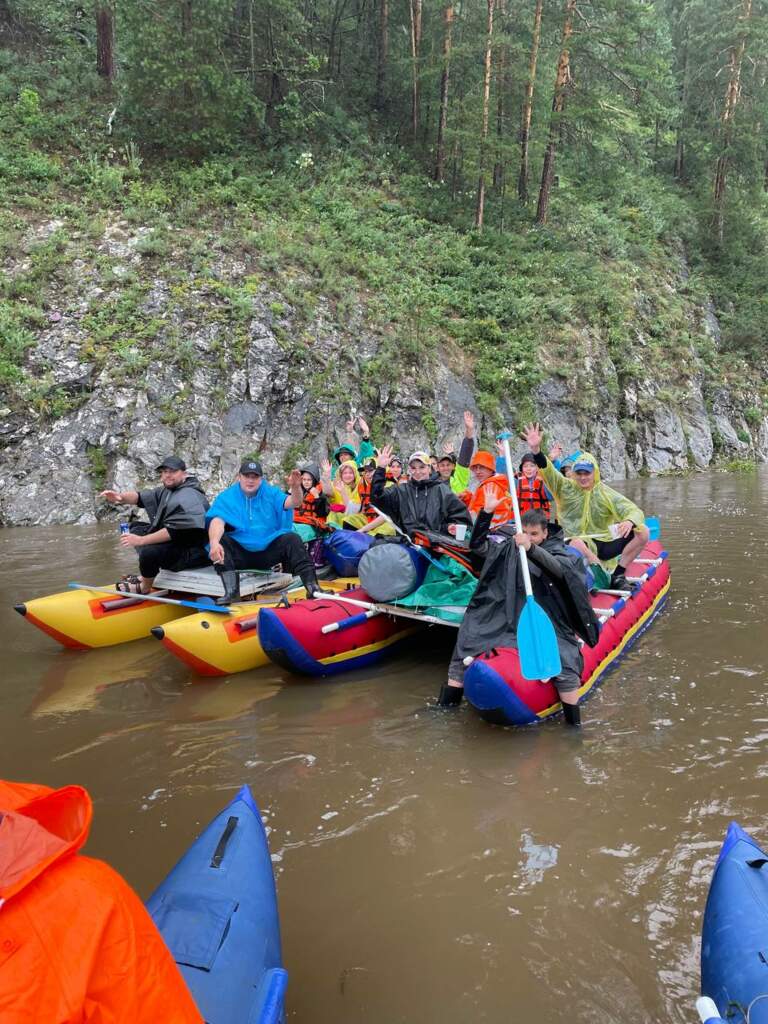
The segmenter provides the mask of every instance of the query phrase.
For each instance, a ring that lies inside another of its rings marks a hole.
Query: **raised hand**
[[[505,456],[504,444],[501,440],[497,440],[495,443],[498,456],[503,457]]]
[[[523,430],[520,435],[521,439],[525,441],[532,453],[537,454],[540,450],[541,443],[543,438],[543,430],[541,424],[537,423],[529,423]]]
[[[393,453],[393,445],[385,445],[381,450],[376,460],[379,467],[386,468],[391,460]]]
[[[548,458],[553,461],[562,457],[563,453],[563,449],[562,445],[558,442],[553,444],[548,453]]]
[[[370,435],[369,429],[368,425],[366,421],[362,416],[357,416],[357,422],[360,428],[361,432],[364,437],[369,437]]]
[[[490,514],[494,513],[496,509],[503,500],[503,496],[496,493],[486,488],[486,492],[484,498],[484,511]]]
[[[476,424],[474,414],[469,410],[465,410],[463,416],[465,428],[465,435],[468,437],[474,437]]]
[[[352,433],[354,431],[354,427],[355,421],[352,419],[346,421],[345,428],[348,433]]]
[[[286,482],[289,488],[292,490],[301,486],[301,473],[297,468],[293,468],[288,474],[286,478]]]
[[[445,442],[443,445],[443,451],[445,455],[450,455],[454,454],[454,446],[449,442]]]
[[[323,478],[329,479],[331,474],[331,464],[330,460],[324,459],[321,463],[321,472]]]

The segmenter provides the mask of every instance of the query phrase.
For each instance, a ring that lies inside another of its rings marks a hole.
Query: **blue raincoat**
[[[284,509],[286,493],[263,480],[256,494],[251,497],[247,497],[237,481],[217,496],[206,514],[206,526],[215,518],[223,519],[228,528],[226,534],[248,551],[262,551],[281,534],[292,532],[293,524],[293,509]]]

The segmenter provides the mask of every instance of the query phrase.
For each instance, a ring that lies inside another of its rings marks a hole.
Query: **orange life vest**
[[[89,1021],[130,1024],[204,1024],[175,963],[141,901],[123,879],[106,864],[78,853],[88,837],[93,808],[87,790],[73,784],[54,791],[46,786],[0,781],[0,1020],[5,1024],[82,1024]]]
[[[358,492],[361,504],[361,511],[370,522],[378,517],[378,513],[372,509],[370,504],[371,500],[371,488],[372,482],[367,482],[362,474],[358,486]]]
[[[475,517],[483,510],[486,492],[491,491],[495,496],[503,498],[493,514],[492,527],[497,527],[514,519],[511,497],[509,493],[508,481],[506,475],[496,474],[479,485],[469,503],[469,510]]]
[[[308,525],[321,530],[326,528],[327,502],[323,497],[322,485],[319,483],[304,494],[304,500],[301,506],[294,510],[294,522]],[[318,515],[318,506],[322,506],[326,510],[324,515]],[[317,490],[317,494],[312,493]]]

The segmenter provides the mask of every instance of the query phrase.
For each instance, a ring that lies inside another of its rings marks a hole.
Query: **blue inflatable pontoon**
[[[169,948],[207,1024],[281,1024],[284,1020],[284,995],[288,976],[282,965],[279,923],[273,872],[267,840],[260,814],[248,787],[244,786],[226,808],[210,823],[148,900],[147,907]]]
[[[702,994],[713,999],[722,1018],[730,1024],[768,1024],[768,858],[759,846],[735,823],[730,823],[714,870],[702,925],[701,978]]]

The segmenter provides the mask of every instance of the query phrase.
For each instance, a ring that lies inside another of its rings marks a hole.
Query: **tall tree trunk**
[[[114,55],[114,13],[110,4],[97,2],[95,15],[96,19],[97,46],[96,53],[97,73],[109,81],[113,81],[115,72]]]
[[[545,153],[537,208],[536,223],[543,226],[547,220],[550,197],[554,176],[554,169],[566,89],[570,82],[570,61],[569,42],[573,32],[573,22],[578,0],[566,0],[560,53],[557,67],[547,148]]]
[[[528,76],[521,115],[520,141],[521,147],[521,159],[518,183],[518,195],[520,200],[524,205],[528,200],[529,160],[529,144],[537,63],[540,44],[543,0],[536,0],[534,16],[533,34],[529,62]]]
[[[385,103],[385,94],[389,48],[389,11],[388,0],[379,0],[379,13],[378,54],[376,84],[375,105],[378,110],[383,110]]]
[[[716,165],[714,182],[715,224],[719,243],[723,243],[724,223],[724,210],[728,168],[732,138],[735,112],[740,97],[741,71],[752,10],[752,0],[743,0],[740,17],[741,23],[739,35],[730,52],[729,67],[729,77],[721,120],[721,142],[720,153]]]
[[[676,133],[675,157],[673,175],[676,181],[682,181],[685,174],[685,130],[687,111],[689,83],[688,34],[688,28],[686,23],[683,47],[682,81],[680,89],[680,115]]]
[[[509,45],[507,39],[503,38],[498,50],[496,81],[497,93],[496,126],[496,155],[493,171],[493,187],[502,190],[504,183],[504,170],[503,145],[505,110],[505,100],[510,90],[510,64]],[[506,0],[496,0],[498,8],[497,28],[504,36],[508,28],[506,16],[507,12]]]
[[[487,0],[487,32],[483,89],[482,126],[480,145],[479,170],[476,207],[475,226],[478,231],[482,231],[484,219],[485,189],[485,166],[489,118],[490,87],[491,77],[494,9],[495,0]]]
[[[435,161],[434,178],[437,182],[442,182],[444,177],[445,149],[445,137],[447,126],[448,92],[451,54],[452,32],[454,13],[453,0],[449,1],[443,12],[444,29],[442,58],[443,62],[440,86],[440,102]]]
[[[420,113],[419,62],[420,55],[422,31],[422,0],[409,0],[411,33],[412,73],[411,130],[413,143],[417,141]]]

